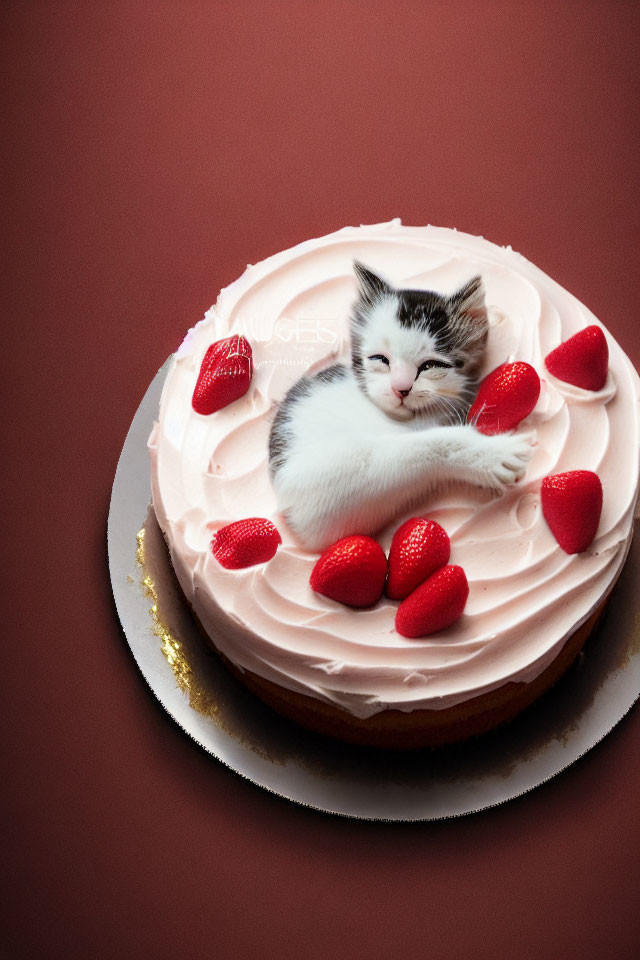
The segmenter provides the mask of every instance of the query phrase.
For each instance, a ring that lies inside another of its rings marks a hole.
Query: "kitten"
[[[351,367],[340,363],[311,376],[303,375],[286,394],[275,416],[269,439],[269,465],[278,505],[299,542],[308,549],[321,550],[345,535],[374,533],[438,486],[460,480],[497,492],[523,476],[531,451],[530,439],[521,435],[484,436],[464,421],[474,390],[487,339],[488,325],[482,281],[477,275],[451,297],[424,290],[396,289],[357,261],[353,262],[360,289],[350,317]]]

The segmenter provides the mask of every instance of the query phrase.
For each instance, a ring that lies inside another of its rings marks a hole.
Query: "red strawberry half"
[[[447,565],[434,573],[402,602],[397,610],[395,624],[397,632],[408,638],[422,637],[445,629],[454,623],[462,614],[468,598],[469,588],[466,576],[462,568],[456,565]]]
[[[479,432],[490,435],[511,431],[532,411],[536,404],[540,393],[540,379],[534,368],[529,364],[521,361],[502,365],[486,376],[480,385],[477,396],[468,414],[468,421],[474,425]]]
[[[422,518],[413,518],[401,525],[394,535],[389,554],[389,572],[386,587],[386,593],[389,598],[401,600],[405,598],[435,571],[447,564],[450,554],[450,540],[444,529],[436,522]]]
[[[543,514],[548,525],[561,548],[568,554],[578,553],[586,549],[594,539],[598,526],[602,509],[603,493],[600,479],[593,471],[577,470],[546,477],[541,483],[541,502]]]
[[[357,535],[341,539],[328,548],[317,561],[310,576],[310,584],[313,590],[329,598],[354,607],[367,607],[375,603],[382,594],[387,571],[387,563],[385,555],[378,543],[370,537]]]
[[[252,372],[252,352],[250,344],[244,337],[235,335],[212,344],[208,349],[203,360],[192,398],[193,409],[199,414],[208,415],[226,406],[245,394],[249,388]]]
[[[214,535],[211,542],[212,553],[223,567],[230,569],[238,569],[266,562],[273,557],[281,541],[281,537],[276,527],[269,520],[262,518],[247,518],[232,523],[218,530]]]
[[[545,360],[546,369],[556,378],[586,390],[597,391],[603,388],[607,379],[609,354],[606,338],[600,327],[591,325],[571,337],[549,353]]]

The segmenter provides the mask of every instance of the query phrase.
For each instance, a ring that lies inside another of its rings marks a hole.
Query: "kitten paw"
[[[529,459],[532,453],[532,436],[528,434],[505,434],[488,437],[489,443],[479,466],[481,475],[481,485],[500,493],[507,486],[519,481],[524,477]]]

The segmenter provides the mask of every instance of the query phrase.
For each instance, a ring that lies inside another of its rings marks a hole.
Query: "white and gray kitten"
[[[396,289],[355,260],[354,267],[361,288],[351,312],[351,367],[340,363],[311,376],[302,376],[286,394],[275,416],[269,439],[269,463],[278,506],[302,546],[318,551],[345,535],[373,534],[435,488],[461,480],[497,492],[523,476],[531,451],[530,438],[520,435],[485,436],[464,422],[473,394],[487,339],[488,323],[481,277],[474,277],[455,294],[445,297],[431,291]]]

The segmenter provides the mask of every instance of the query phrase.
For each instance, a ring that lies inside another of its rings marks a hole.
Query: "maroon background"
[[[4,129],[7,158],[3,413],[10,407],[3,463],[6,607],[2,622],[7,793],[3,957],[251,957],[629,958],[640,945],[639,712],[635,710],[598,748],[552,782],[501,808],[456,821],[406,826],[350,822],[300,809],[254,788],[200,751],[161,711],[136,669],[113,612],[105,555],[105,525],[112,478],[129,422],[150,380],[185,331],[245,265],[304,239],[350,224],[401,217],[408,223],[454,226],[514,246],[592,307],[638,364],[639,241],[638,6],[632,2],[484,3],[243,3],[3,3],[0,24],[9,81]]]

